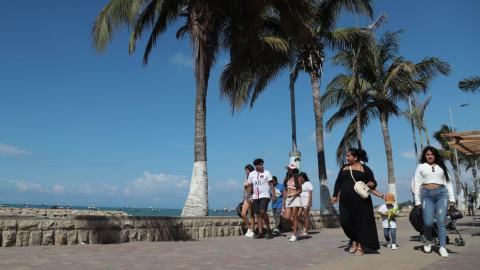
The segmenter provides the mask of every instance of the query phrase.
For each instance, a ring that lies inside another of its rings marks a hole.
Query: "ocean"
[[[136,208],[114,207],[105,207],[97,206],[98,209],[105,211],[117,211],[115,210],[123,211],[134,216],[180,216],[183,209],[156,209],[156,212],[149,208]],[[31,204],[27,206],[20,204],[1,204],[6,208],[12,207],[15,208],[32,208],[47,209],[51,209],[52,205],[35,205]],[[212,208],[209,211],[209,216],[237,216],[235,211],[231,212],[222,212],[222,209],[218,209],[219,212],[214,212]],[[72,210],[89,210],[87,206],[70,206]]]

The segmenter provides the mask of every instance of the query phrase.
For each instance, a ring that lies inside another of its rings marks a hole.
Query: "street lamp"
[[[452,113],[452,109],[455,109],[463,107],[470,105],[469,103],[467,104],[463,104],[459,106],[455,107],[449,107],[451,121],[451,125],[452,133],[454,133],[454,127]],[[461,196],[459,191],[457,189],[457,198],[459,205],[461,205],[463,209],[464,202],[464,198]],[[457,150],[456,148],[454,149],[456,162],[457,174],[460,175],[459,168],[458,157]]]

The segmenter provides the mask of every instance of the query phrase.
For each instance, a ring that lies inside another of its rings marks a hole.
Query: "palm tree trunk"
[[[430,143],[428,133],[426,126],[426,122],[425,124],[425,130],[424,130],[426,135],[427,145],[430,146]]]
[[[409,101],[410,112],[411,118],[411,122],[413,137],[414,144],[415,156],[415,160],[417,165],[419,165],[420,164],[418,152],[416,138],[415,128],[414,123],[414,118],[412,112],[412,107],[411,100],[410,96],[408,97]]]
[[[454,159],[452,163],[452,161],[450,162],[454,171],[455,180],[457,195],[457,203],[459,203],[459,205],[462,201],[460,197],[460,193],[461,187],[460,179],[457,167],[455,160]]]
[[[422,130],[421,129],[418,129],[419,131],[420,138],[421,150],[423,154],[423,148],[424,150],[423,143]]]
[[[361,105],[360,98],[357,97],[356,100],[356,127],[358,144],[358,148],[362,150],[362,146],[361,142],[362,138],[361,131],[361,115],[360,117],[361,109]]]
[[[389,193],[393,194],[397,199],[396,187],[396,184],[394,172],[393,159],[391,141],[388,128],[388,117],[386,112],[381,111],[380,114],[380,119],[382,131],[384,139],[385,149],[387,159],[388,177],[388,187]],[[395,207],[397,207],[399,203],[395,202]]]
[[[208,183],[207,166],[206,143],[206,102],[208,82],[210,74],[211,62],[208,53],[207,39],[208,23],[208,16],[205,16],[208,12],[197,7],[197,9],[191,12],[192,20],[198,23],[193,23],[192,35],[194,39],[195,48],[194,52],[195,60],[196,94],[195,121],[194,164],[189,194],[181,215],[182,216],[208,216]]]
[[[335,214],[336,210],[331,203],[330,192],[329,193],[327,174],[325,156],[324,148],[323,125],[323,114],[320,99],[320,82],[321,78],[316,71],[311,71],[310,75],[312,87],[316,130],[317,163],[318,167],[320,186],[320,199],[321,203],[320,208],[320,214]]]

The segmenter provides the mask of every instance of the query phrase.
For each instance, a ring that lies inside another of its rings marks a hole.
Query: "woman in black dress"
[[[352,174],[356,181],[361,181],[365,183],[370,187],[372,194],[383,198],[383,195],[375,189],[377,185],[374,175],[369,167],[360,162],[368,163],[368,158],[366,152],[361,149],[350,148],[347,154],[346,159],[348,163],[341,168],[336,181],[333,196],[331,200],[332,204],[338,202],[339,192],[341,196],[339,204],[341,225],[347,237],[351,240],[352,245],[349,251],[357,256],[364,255],[363,246],[376,250],[380,248],[375,220],[374,215],[374,211],[371,197],[363,199],[358,195],[354,189],[355,182],[352,178]]]

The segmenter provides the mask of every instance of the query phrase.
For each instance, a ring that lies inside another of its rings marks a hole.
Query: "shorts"
[[[269,202],[270,202],[270,198],[261,198],[259,199],[254,199],[253,202],[254,210],[255,214],[259,214],[261,210],[267,211]]]
[[[293,197],[287,197],[285,203],[285,207],[287,208],[298,207],[302,207],[302,204],[300,196],[295,196]]]

